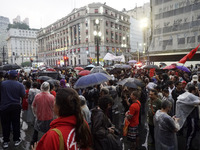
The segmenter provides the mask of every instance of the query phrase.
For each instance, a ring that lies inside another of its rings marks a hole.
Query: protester
[[[193,75],[192,78],[191,82],[188,83],[186,87],[187,91],[191,85],[193,85],[197,87],[200,92],[200,82],[198,80],[198,76],[197,75]]]
[[[22,117],[23,115],[23,120],[27,122],[30,122],[29,118],[30,120],[30,116],[28,114],[28,109],[29,111],[28,105],[28,101],[29,91],[31,87],[31,82],[27,80],[27,82],[26,80],[24,84],[25,86],[25,90],[26,88],[25,93],[26,93],[22,100],[22,106],[23,112]]]
[[[187,124],[187,130],[186,145],[187,150],[193,149],[192,148],[192,141],[196,134],[198,127],[199,115],[199,111],[197,105],[200,105],[200,99],[199,94],[197,97],[196,94],[198,93],[198,89],[193,85],[190,85],[188,89],[189,92],[186,92],[179,96],[178,98],[176,110],[176,116],[180,118],[179,125],[180,123],[180,127],[182,127],[186,120]]]
[[[121,143],[118,137],[115,133],[115,129],[112,124],[107,115],[107,113],[110,107],[112,107],[113,103],[113,101],[112,97],[108,96],[104,96],[99,99],[99,105],[92,109],[91,122],[91,129],[93,137],[94,143],[94,147],[92,147],[96,150],[122,150]]]
[[[35,118],[33,113],[32,106],[33,101],[35,97],[39,92],[40,94],[40,90],[38,89],[37,88],[38,85],[37,82],[33,82],[32,87],[29,91],[28,98],[28,111],[27,115],[29,116],[28,121],[28,123],[29,121],[31,125],[34,125]]]
[[[138,148],[139,141],[138,136],[138,129],[139,121],[140,109],[141,105],[139,100],[138,99],[138,93],[137,91],[133,91],[131,94],[130,98],[132,102],[131,107],[130,105],[129,110],[126,114],[126,118],[127,117],[129,122],[130,122],[128,129],[127,140],[128,144],[127,142],[128,147],[124,149],[128,149],[130,148],[132,150],[136,150],[134,149]]]
[[[51,121],[53,120],[53,108],[55,101],[55,97],[51,94],[49,92],[50,86],[48,82],[43,82],[41,86],[41,93],[40,93],[36,95],[34,100],[32,104],[34,115],[35,113],[36,119],[34,127],[34,131],[31,143],[32,146],[35,142],[39,141],[38,140],[38,133],[39,131],[43,133],[45,133],[49,130],[50,126],[49,126]]]
[[[83,115],[85,120],[86,120],[89,125],[91,124],[91,113],[86,103],[86,100],[84,96],[80,95],[79,94],[81,109],[81,111]]]
[[[180,127],[177,121],[178,121],[178,118],[169,116],[168,113],[169,112],[170,112],[172,106],[170,101],[165,100],[165,101],[162,102],[161,110],[157,110],[157,111],[154,117],[154,121],[155,129],[154,128],[155,134],[155,149],[158,150],[178,150],[177,144],[176,133],[179,129]]]
[[[1,113],[1,122],[3,134],[3,143],[2,147],[4,148],[8,148],[10,140],[10,138],[9,140],[11,128],[12,126],[14,146],[18,146],[21,142],[20,133],[20,117],[21,109],[20,98],[23,98],[25,95],[25,89],[23,85],[17,81],[16,81],[18,73],[14,70],[11,70],[9,73],[9,79],[1,83],[1,103],[0,107]]]
[[[153,118],[155,114],[158,109],[161,109],[161,101],[162,100],[158,99],[158,93],[157,91],[153,89],[154,90],[150,90],[149,95],[150,101],[149,99],[148,110],[148,117],[149,133],[150,135],[152,140],[151,144],[154,145],[155,145],[154,131],[154,127]]]
[[[163,95],[162,102],[166,100],[170,102],[171,102],[171,108],[169,112],[167,113],[171,116],[174,116],[175,112],[174,114],[174,101],[172,97],[172,96],[169,95],[169,91],[167,88],[163,90]]]
[[[174,101],[174,113],[176,113],[176,103],[178,96],[184,93],[185,91],[184,89],[183,91],[182,84],[179,80],[179,82],[176,82],[175,86],[177,87],[172,91],[172,94],[171,94]]]
[[[56,100],[54,108],[54,112],[58,117],[58,118],[52,121],[50,125],[50,129],[41,139],[38,144],[36,148],[36,150],[57,150],[61,149],[66,150],[84,149],[86,150],[91,148],[92,144],[92,140],[90,130],[81,113],[80,100],[78,95],[76,91],[70,88],[64,88],[66,89],[61,88],[63,89],[59,89],[56,96]]]

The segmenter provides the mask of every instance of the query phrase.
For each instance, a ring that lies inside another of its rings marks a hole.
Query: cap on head
[[[198,76],[197,75],[193,75],[192,78],[193,81],[198,81]]]
[[[17,77],[18,73],[16,70],[12,70],[7,73],[12,77]]]

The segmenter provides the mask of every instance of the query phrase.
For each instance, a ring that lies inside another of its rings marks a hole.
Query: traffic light
[[[33,62],[33,60],[34,59],[30,58],[30,61]]]
[[[69,59],[68,58],[67,56],[64,56],[64,59],[65,61]]]
[[[58,61],[57,64],[60,65],[60,61]]]

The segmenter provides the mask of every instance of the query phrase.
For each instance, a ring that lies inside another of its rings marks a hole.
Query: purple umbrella
[[[176,66],[176,68],[186,72],[191,72],[187,67],[183,66]]]
[[[137,63],[137,61],[135,60],[130,60],[129,63]]]

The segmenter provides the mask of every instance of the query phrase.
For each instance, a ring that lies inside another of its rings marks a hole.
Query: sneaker
[[[3,142],[2,146],[4,149],[8,148],[9,144],[9,142]]]
[[[16,146],[19,146],[22,141],[21,137],[20,139],[14,142],[15,147]]]

